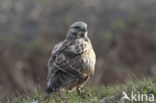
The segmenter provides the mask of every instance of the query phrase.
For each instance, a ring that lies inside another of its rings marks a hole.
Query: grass
[[[68,93],[68,94],[65,92],[56,93],[52,95],[46,95],[45,93],[39,92],[41,93],[36,93],[32,96],[14,97],[13,100],[9,100],[5,103],[156,103],[156,79],[152,78],[154,79],[133,80],[125,82],[127,83],[111,85],[106,87],[107,86],[91,87],[86,87],[86,88],[91,95],[90,97],[84,95],[83,97],[78,95],[74,90],[72,93]],[[147,94],[153,94],[155,97],[155,102],[130,102],[126,100],[125,101],[121,101],[122,93],[124,90],[129,96],[131,93],[131,91],[134,91],[134,93]]]

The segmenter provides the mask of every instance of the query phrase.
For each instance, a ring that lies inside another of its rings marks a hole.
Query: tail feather
[[[44,91],[49,94],[50,94],[50,93],[59,91],[60,88],[65,86],[73,82],[78,80],[78,78],[80,75],[78,72],[71,69],[66,69],[69,71],[63,71],[59,69],[56,68],[58,67],[53,66],[53,71],[50,71],[48,75],[48,88]]]

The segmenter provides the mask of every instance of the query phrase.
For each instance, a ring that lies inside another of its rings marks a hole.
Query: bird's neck
[[[84,39],[84,41],[89,42],[90,42],[89,38],[87,36],[83,37],[76,38],[71,36],[67,36],[65,39],[65,40],[69,40],[67,41],[72,40],[73,41],[77,39]]]

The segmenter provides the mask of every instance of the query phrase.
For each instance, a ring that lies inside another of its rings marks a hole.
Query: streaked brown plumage
[[[83,22],[76,22],[70,26],[68,33],[64,41],[61,42],[56,45],[53,50],[50,58],[48,64],[48,71],[49,69],[48,78],[48,87],[47,91],[48,93],[55,92],[59,90],[64,89],[69,90],[78,89],[83,86],[88,79],[94,74],[96,58],[95,54],[90,41],[88,37],[87,36],[87,24]]]

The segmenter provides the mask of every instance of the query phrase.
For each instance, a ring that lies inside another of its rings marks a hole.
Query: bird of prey
[[[56,91],[64,90],[64,89],[68,91],[76,90],[74,89],[80,90],[87,81],[94,73],[95,68],[96,56],[91,43],[87,35],[87,24],[79,21],[80,22],[76,22],[71,25],[66,36],[65,40],[57,44],[52,51],[52,54],[49,60],[48,65],[48,84],[47,82],[48,87],[46,90],[47,93],[58,92]]]

